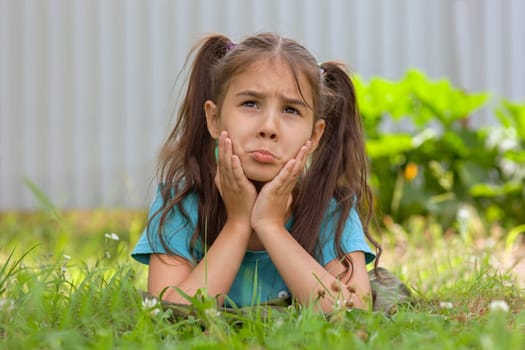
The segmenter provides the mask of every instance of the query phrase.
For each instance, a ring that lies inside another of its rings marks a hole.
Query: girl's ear
[[[217,139],[219,138],[220,132],[219,124],[219,120],[217,112],[217,108],[216,104],[212,101],[211,100],[207,100],[204,105],[205,112],[206,116],[207,126],[209,132],[212,138]]]
[[[313,131],[312,132],[312,136],[310,140],[312,142],[312,146],[309,153],[311,153],[315,151],[324,132],[325,128],[325,120],[323,119],[319,119],[314,125]]]

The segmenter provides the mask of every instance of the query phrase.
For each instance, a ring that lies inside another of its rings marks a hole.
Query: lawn
[[[459,233],[442,227],[430,218],[413,217],[403,228],[385,219],[381,236],[384,252],[380,265],[392,269],[411,289],[415,298],[412,305],[402,305],[392,314],[339,310],[330,315],[314,314],[311,309],[254,307],[234,312],[217,310],[210,299],[196,296],[190,317],[176,317],[172,311],[143,301],[140,292],[146,286],[146,268],[130,259],[129,254],[145,223],[145,212],[99,210],[87,212],[59,212],[51,210],[34,213],[0,213],[0,229],[2,240],[0,251],[0,349],[113,349],[117,348],[164,349],[349,349],[525,349],[525,316],[523,260],[524,246],[520,235],[510,237],[502,228],[481,229],[473,216],[468,222],[468,227]]]

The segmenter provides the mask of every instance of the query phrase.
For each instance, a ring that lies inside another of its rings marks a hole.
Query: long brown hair
[[[204,110],[204,102],[211,99],[220,108],[232,77],[249,68],[255,62],[265,59],[279,58],[288,64],[301,92],[298,80],[299,75],[303,76],[312,88],[314,120],[325,119],[325,131],[318,147],[312,155],[311,164],[294,191],[292,208],[293,222],[291,234],[312,256],[319,257],[320,249],[318,242],[321,225],[331,199],[335,199],[337,206],[337,222],[335,236],[335,250],[347,268],[353,262],[345,260],[341,245],[342,229],[351,209],[357,202],[366,237],[377,249],[376,267],[381,250],[379,244],[367,233],[372,213],[372,193],[367,182],[368,164],[365,149],[363,130],[353,85],[344,65],[334,62],[319,64],[306,48],[294,41],[271,33],[262,33],[248,38],[238,44],[234,44],[224,35],[213,35],[202,40],[192,51],[193,61],[183,101],[179,110],[177,122],[160,151],[158,174],[164,204],[155,215],[160,215],[158,232],[149,234],[157,234],[166,250],[170,253],[165,234],[162,229],[169,213],[176,205],[189,223],[189,216],[183,209],[182,200],[192,192],[198,196],[198,217],[190,245],[192,255],[196,256],[195,247],[199,240],[209,246],[215,241],[226,221],[226,210],[214,181],[216,167],[214,151],[215,141],[208,132]]]

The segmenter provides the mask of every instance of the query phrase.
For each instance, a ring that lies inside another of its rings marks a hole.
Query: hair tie
[[[322,76],[326,73],[326,69],[324,68],[320,65],[319,66],[320,75]]]
[[[237,45],[237,44],[234,43],[230,41],[227,45],[226,48],[226,52],[230,52],[230,51],[234,50]]]

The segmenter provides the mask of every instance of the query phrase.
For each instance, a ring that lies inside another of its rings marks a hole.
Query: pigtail
[[[346,66],[335,62],[326,62],[320,66],[323,71],[324,85],[328,90],[328,103],[324,107],[324,114],[330,127],[327,135],[324,139],[328,148],[334,150],[336,154],[340,156],[334,165],[337,169],[337,183],[335,196],[340,204],[342,211],[346,216],[351,208],[355,205],[362,222],[365,235],[370,242],[375,246],[377,255],[375,266],[377,267],[381,253],[381,246],[369,233],[370,222],[373,215],[373,198],[372,191],[368,183],[369,162],[366,154],[364,130],[362,120],[359,112],[355,89]],[[340,238],[344,222],[340,220],[336,233],[336,243]],[[336,249],[339,256],[343,254],[337,244]],[[330,157],[326,152],[319,158]]]
[[[192,239],[191,248],[195,247],[199,232],[204,232],[204,227],[208,229],[208,235],[212,242],[218,233],[206,224],[206,220],[217,222],[215,218],[209,216],[224,215],[225,210],[216,210],[223,204],[214,183],[214,176],[216,169],[214,157],[214,141],[209,134],[207,127],[204,109],[205,101],[214,99],[213,68],[230,50],[232,44],[229,38],[222,35],[215,35],[204,39],[191,50],[187,62],[192,58],[193,62],[189,75],[185,94],[178,113],[178,117],[174,128],[161,149],[157,174],[159,181],[162,186],[161,193],[163,200],[163,205],[157,214],[161,212],[158,235],[164,247],[169,251],[165,243],[166,239],[161,230],[170,211],[176,205],[189,223],[189,217],[182,207],[182,201],[191,191],[199,194],[199,220]]]
[[[336,197],[339,201],[353,204],[354,197],[359,200],[366,196],[367,180],[367,162],[362,124],[358,109],[354,87],[344,66],[334,62],[328,62],[321,65],[323,83],[328,97],[321,113],[325,119],[326,123],[324,142],[318,149],[320,149],[319,160],[331,169],[337,174]]]
[[[202,141],[210,138],[207,129],[204,108],[205,100],[213,99],[212,74],[213,66],[226,54],[227,48],[231,41],[223,35],[217,35],[205,39],[192,49],[188,58],[194,56],[185,94],[178,113],[178,119],[161,152],[160,159],[159,176],[161,183],[170,183],[174,178],[180,180],[176,177],[182,175],[173,173],[170,169],[184,169],[196,154],[203,151],[202,146]],[[170,164],[176,160],[180,161],[184,164]],[[204,167],[207,171],[209,167]]]
[[[314,197],[320,211],[325,212],[331,198],[335,198],[338,205],[337,209],[338,218],[334,243],[337,254],[340,258],[345,257],[340,245],[343,228],[352,207],[357,204],[366,237],[376,248],[378,255],[377,264],[381,250],[379,244],[368,234],[368,228],[372,215],[373,208],[372,193],[367,181],[368,163],[365,147],[364,133],[361,119],[358,109],[354,86],[344,65],[334,62],[322,63],[320,67],[323,102],[320,113],[325,122],[325,130],[319,145],[313,155],[312,164],[302,182],[296,209],[297,217],[312,215],[315,219],[311,219],[295,229],[318,232],[323,219],[322,215],[313,215],[312,208],[303,207],[300,203]],[[316,254],[321,254],[320,247],[314,247],[314,241],[307,241],[307,248],[311,252],[317,249]],[[343,261],[348,268],[352,261]],[[314,193],[319,188],[323,189],[322,193]]]

